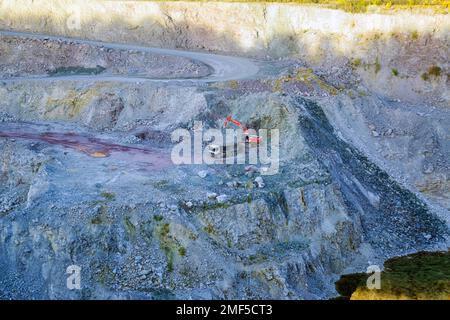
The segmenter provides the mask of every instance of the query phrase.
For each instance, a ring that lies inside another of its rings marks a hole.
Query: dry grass
[[[305,4],[320,5],[331,8],[340,9],[349,12],[366,12],[369,6],[376,6],[383,7],[386,9],[390,9],[395,7],[404,8],[406,9],[417,6],[424,7],[434,7],[447,10],[450,6],[450,1],[446,0],[266,0],[262,1],[258,0],[179,0],[182,1],[205,2],[239,2],[246,3],[250,2],[267,3],[292,3]],[[140,0],[145,1],[147,0]],[[165,0],[158,0],[163,1]],[[178,0],[171,0],[176,1]]]

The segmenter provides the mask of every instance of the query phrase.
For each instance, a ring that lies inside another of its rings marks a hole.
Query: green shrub
[[[356,68],[360,67],[362,63],[360,58],[355,58],[357,59],[353,59],[351,64],[352,64],[353,67]]]
[[[377,74],[381,69],[381,65],[378,59],[379,58],[377,58],[374,65],[375,67],[375,73]]]
[[[48,71],[48,75],[53,76],[75,75],[96,75],[101,73],[107,69],[103,67],[98,65],[94,68],[88,68],[77,66],[62,67],[58,67],[54,69]]]
[[[115,194],[110,192],[102,192],[100,195],[107,200],[114,200],[115,198]]]
[[[208,225],[204,227],[204,231],[208,233],[209,234],[214,234],[216,233],[215,229],[213,225],[209,223]]]
[[[428,71],[422,74],[421,77],[424,81],[428,81],[430,78],[430,76],[437,78],[441,76],[442,69],[438,66],[434,65],[429,68]]]
[[[180,256],[185,256],[186,254],[186,248],[182,247],[181,246],[178,250]]]
[[[440,77],[441,75],[441,68],[439,66],[433,65],[435,66],[431,66],[428,71],[428,74],[433,76],[436,77]]]
[[[421,77],[424,81],[428,81],[429,80],[429,76],[428,73],[422,73]]]

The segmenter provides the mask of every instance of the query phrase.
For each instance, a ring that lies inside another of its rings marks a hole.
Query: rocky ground
[[[53,81],[42,83],[27,81],[3,83],[0,87],[0,248],[0,298],[104,298],[323,299],[336,296],[334,284],[341,274],[364,271],[371,264],[381,265],[388,258],[421,250],[446,250],[449,243],[449,113],[447,108],[400,103],[375,94],[363,86],[350,65],[342,66],[337,73],[322,73],[297,60],[260,61],[260,73],[251,79],[206,83],[176,82],[115,83],[106,81]],[[254,128],[280,129],[280,172],[274,175],[264,175],[264,165],[175,165],[169,160],[173,144],[169,135],[176,128],[194,129],[194,121],[202,121],[205,128],[220,128],[229,114]],[[25,53],[21,46],[30,46],[40,51],[50,46],[53,59],[34,60],[29,56],[22,63],[1,60],[0,67],[5,78],[20,75],[38,74],[56,67],[80,66],[81,61],[90,61],[83,68],[100,65],[112,73],[137,73],[160,77],[159,66],[168,65],[171,77],[207,75],[204,66],[175,58],[158,57],[152,66],[152,57],[134,52],[106,52],[98,48],[40,41],[3,38],[0,47]],[[66,286],[66,267],[75,264],[82,269],[82,290],[69,290]]]
[[[130,75],[154,78],[190,78],[204,77],[210,73],[209,67],[201,63],[182,57],[160,55],[132,50],[124,50],[107,48],[90,44],[83,44],[61,40],[57,41],[50,39],[30,39],[5,35],[0,35],[0,54],[1,58],[0,71],[2,78],[11,78],[21,76],[38,75],[47,75],[58,76],[70,74],[93,74],[114,75]]]

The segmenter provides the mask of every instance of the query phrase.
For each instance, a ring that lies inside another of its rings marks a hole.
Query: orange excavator
[[[224,125],[224,129],[228,124],[230,122],[234,124],[243,130],[245,141],[241,141],[237,143],[237,147],[238,153],[245,149],[245,143],[249,143],[252,145],[258,144],[262,141],[261,137],[249,133],[249,129],[245,126],[241,124],[238,120],[233,119],[231,115],[226,118]],[[230,146],[213,144],[209,144],[207,148],[212,157],[217,158],[222,158],[226,157],[228,147],[233,151],[236,145]]]
[[[231,115],[229,115],[226,119],[224,123],[224,129],[228,124],[230,122],[242,129],[245,136],[245,140],[246,142],[259,144],[262,140],[260,136],[254,135],[249,134],[249,129],[245,126],[241,124],[238,120],[233,119]]]

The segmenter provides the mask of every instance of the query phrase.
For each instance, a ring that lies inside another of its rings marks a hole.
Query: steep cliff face
[[[153,46],[218,51],[260,57],[299,57],[314,67],[336,73],[344,64],[353,67],[364,84],[378,93],[411,102],[431,102],[448,105],[448,77],[449,71],[448,54],[450,23],[446,14],[435,14],[425,10],[359,14],[348,13],[343,11],[291,4],[197,2],[101,1],[31,0],[27,1],[2,1],[0,9],[0,27],[6,29],[46,33],[110,41],[140,43]]]

